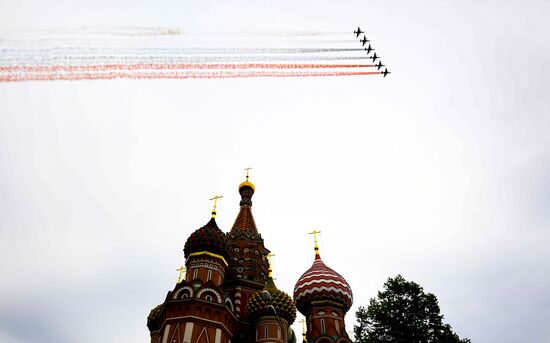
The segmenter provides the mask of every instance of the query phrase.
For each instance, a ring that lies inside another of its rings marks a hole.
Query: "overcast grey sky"
[[[352,331],[356,306],[366,305],[387,279],[399,273],[438,296],[443,314],[458,334],[477,343],[504,342],[550,343],[550,248],[550,117],[549,113],[550,3],[543,1],[303,1],[251,2],[175,1],[56,1],[0,1],[0,30],[90,26],[156,26],[225,32],[237,30],[305,30],[340,31],[364,26],[391,73],[386,79],[369,77],[286,79],[96,81],[0,83],[0,314],[0,342],[148,342],[146,316],[174,285],[188,235],[208,221],[211,195],[222,194],[217,222],[224,231],[229,230],[238,212],[237,186],[243,179],[243,168],[253,166],[251,179],[256,185],[253,212],[267,247],[275,253],[274,270],[278,286],[290,294],[297,279],[313,262],[312,243],[307,231],[321,229],[321,253],[325,262],[348,280],[354,292],[354,305],[347,316],[347,331]]]

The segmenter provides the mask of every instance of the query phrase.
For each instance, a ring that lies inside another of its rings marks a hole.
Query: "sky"
[[[385,280],[400,274],[437,296],[442,314],[458,335],[477,343],[502,342],[550,343],[550,248],[550,98],[550,23],[550,3],[543,1],[283,1],[154,1],[0,1],[0,31],[83,27],[176,27],[185,30],[218,32],[221,45],[224,34],[241,30],[264,31],[308,30],[343,31],[364,27],[392,74],[387,77],[268,78],[209,80],[115,80],[0,83],[0,306],[0,341],[8,343],[31,342],[149,342],[146,316],[175,285],[187,236],[209,220],[212,195],[224,195],[218,205],[218,226],[228,232],[240,208],[237,185],[244,180],[244,168],[253,167],[250,180],[256,185],[253,210],[257,225],[273,258],[277,286],[291,295],[295,282],[314,260],[311,230],[320,230],[321,255],[326,264],[346,278],[354,291],[354,304],[346,318],[346,331],[353,332],[354,312],[382,290]]]

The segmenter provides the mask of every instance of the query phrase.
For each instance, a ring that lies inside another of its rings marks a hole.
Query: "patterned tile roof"
[[[276,310],[276,314],[285,319],[289,325],[293,323],[296,317],[296,307],[291,297],[287,294],[276,287],[271,277],[269,277],[266,284],[265,290],[269,292],[271,299],[266,300],[262,296],[263,290],[256,293],[250,298],[246,306],[246,311],[248,316],[253,319],[257,319],[263,316],[274,316],[273,309],[269,308],[272,306]]]
[[[251,208],[252,206],[252,197],[254,193],[254,188],[252,184],[248,182],[243,182],[239,187],[239,192],[241,196],[240,206],[240,210],[231,230],[229,234],[232,237],[243,235],[247,237],[253,239],[257,239],[262,237],[259,234],[253,217]]]
[[[205,251],[223,256],[227,259],[227,255],[225,239],[225,234],[218,227],[213,217],[208,223],[191,234],[187,240],[184,247],[184,254],[186,259],[191,253]]]
[[[294,298],[297,307],[300,312],[304,313],[311,301],[325,300],[329,300],[337,302],[343,305],[345,311],[349,310],[353,302],[353,294],[351,288],[345,279],[339,274],[324,264],[319,254],[316,254],[313,264],[299,279],[296,284],[294,290]]]
[[[257,229],[252,213],[250,206],[241,206],[240,210],[231,230],[231,235],[238,234],[243,234],[247,236],[256,236],[258,233]]]

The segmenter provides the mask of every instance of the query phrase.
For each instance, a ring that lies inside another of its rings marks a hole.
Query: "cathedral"
[[[247,178],[238,188],[241,197],[239,213],[230,231],[226,234],[215,224],[216,205],[209,221],[189,236],[184,247],[186,274],[167,295],[163,303],[152,309],[147,319],[151,343],[296,343],[296,336],[290,325],[295,321],[297,309],[306,317],[306,330],[302,334],[304,343],[352,343],[345,329],[345,315],[353,301],[352,291],[346,280],[322,261],[316,241],[313,265],[299,277],[294,288],[293,297],[278,289],[272,276],[269,258],[270,252],[266,247],[252,215],[252,198],[256,188]]]

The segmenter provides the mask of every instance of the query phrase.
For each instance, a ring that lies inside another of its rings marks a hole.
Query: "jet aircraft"
[[[374,63],[376,60],[377,59],[381,58],[377,56],[376,53],[376,51],[373,56],[370,57]]]
[[[379,61],[377,65],[376,63],[375,66],[377,67],[377,71],[378,70],[382,69],[380,68],[386,65],[383,65],[381,61]]]
[[[369,44],[368,48],[365,48],[366,52],[367,50],[367,55],[370,54],[371,51],[376,50],[372,48],[370,44]]]
[[[381,74],[385,75],[383,77],[385,78],[387,74],[388,74],[392,73],[388,71],[386,67],[384,72],[381,72]]]
[[[361,40],[359,41],[361,42],[363,46],[368,42],[369,42],[371,41],[367,39],[365,35],[364,38]]]
[[[360,27],[358,27],[356,32],[355,30],[354,33],[355,35],[356,33],[356,38],[359,37],[360,34],[365,32],[361,31]]]

